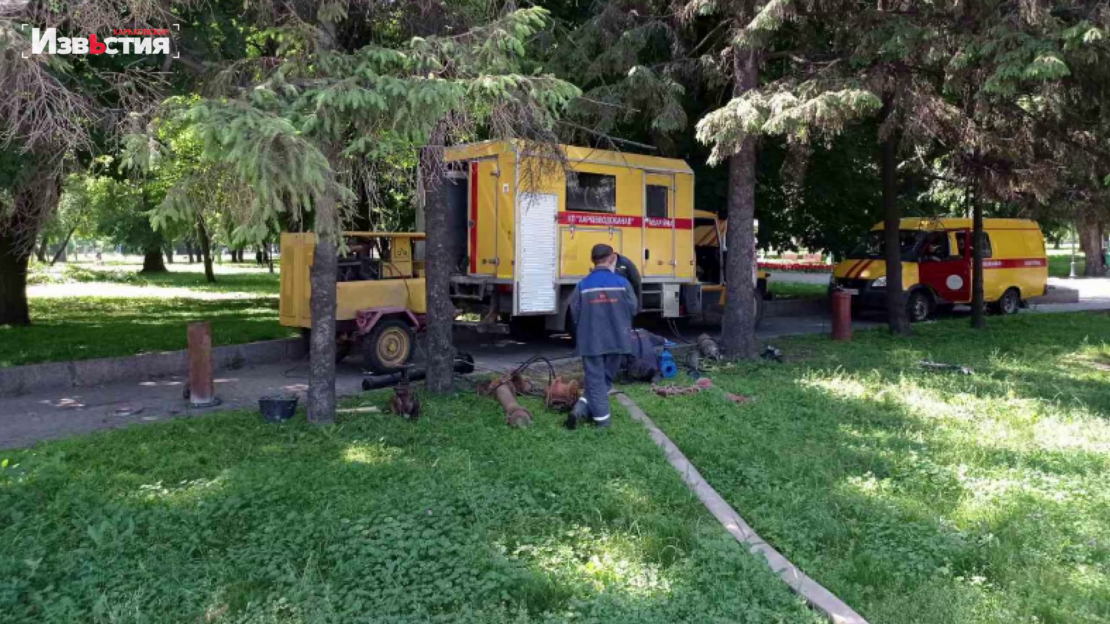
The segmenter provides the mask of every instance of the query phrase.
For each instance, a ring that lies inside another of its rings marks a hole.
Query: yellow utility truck
[[[948,310],[954,305],[971,303],[972,294],[972,220],[964,218],[944,218],[938,219],[906,218],[901,221],[899,234],[903,286],[910,321],[924,321],[939,310]],[[984,219],[983,235],[984,298],[994,312],[1015,315],[1026,299],[1045,295],[1048,273],[1043,233],[1034,221],[1020,219]],[[885,307],[886,278],[884,226],[881,222],[873,228],[853,253],[835,267],[829,287],[851,291],[855,304],[861,307]]]
[[[581,147],[559,146],[556,151],[535,149],[524,141],[490,141],[448,148],[445,157],[449,165],[447,201],[454,239],[449,247],[455,272],[451,279],[452,297],[458,307],[478,314],[483,320],[508,322],[535,330],[565,331],[569,298],[575,284],[591,271],[590,249],[603,242],[636,265],[642,277],[641,313],[671,318],[702,315],[704,290],[720,291],[724,233],[714,214],[694,210],[694,174],[683,160]],[[699,279],[698,260],[703,257],[707,264],[701,270],[710,280]],[[695,229],[705,244],[699,250],[695,243]]]
[[[606,243],[635,264],[641,275],[641,312],[669,318],[703,315],[703,294],[715,295],[707,303],[723,305],[724,225],[714,213],[694,210],[694,175],[683,160],[576,147],[532,151],[526,142],[492,141],[448,148],[445,193],[450,236],[447,246],[452,268],[451,297],[458,311],[478,316],[477,328],[503,331],[507,325],[527,332],[567,331],[569,296],[577,282],[591,270],[590,251],[596,243]],[[366,368],[378,372],[394,372],[409,362],[415,349],[414,333],[422,329],[426,310],[422,233],[345,232],[345,250],[339,260],[337,327],[338,354],[341,359],[357,347],[362,351]],[[309,277],[316,239],[312,233],[284,233],[281,238],[281,324],[307,332],[311,326]],[[766,274],[757,274],[757,306],[766,292]]]

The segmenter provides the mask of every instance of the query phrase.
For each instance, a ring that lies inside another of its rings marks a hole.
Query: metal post
[[[832,339],[838,341],[850,341],[852,337],[851,298],[851,294],[843,290],[835,290],[832,294]]]
[[[1078,232],[1077,227],[1073,236],[1069,278],[1073,279],[1077,278],[1076,267],[1076,240],[1078,236]]]
[[[187,330],[188,342],[189,376],[189,402],[191,407],[210,407],[219,403],[214,392],[211,331],[210,324],[206,322],[189,323]]]

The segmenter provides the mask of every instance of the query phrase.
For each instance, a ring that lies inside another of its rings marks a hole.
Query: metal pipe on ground
[[[532,424],[532,416],[526,409],[517,402],[515,389],[511,383],[500,383],[494,391],[495,396],[503,407],[506,415],[506,422],[511,426],[521,428],[526,427]]]
[[[362,380],[362,389],[366,391],[391,387],[399,384],[402,380],[403,374],[399,372],[390,374],[367,376]],[[455,374],[471,374],[474,370],[474,359],[469,353],[459,353],[456,358],[454,366]],[[426,376],[426,369],[412,369],[408,374],[409,381],[416,381],[423,380]]]

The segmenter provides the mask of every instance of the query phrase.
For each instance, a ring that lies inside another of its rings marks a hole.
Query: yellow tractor
[[[424,262],[414,260],[414,243],[424,239],[424,233],[368,232],[344,232],[344,248],[338,264],[337,299],[337,359],[343,359],[357,348],[362,352],[365,369],[378,373],[396,372],[409,363],[415,350],[415,334],[423,328],[426,309]],[[310,274],[315,246],[315,235],[310,233],[283,233],[281,237],[281,268],[280,324],[300,328],[306,338],[311,327],[310,300]]]

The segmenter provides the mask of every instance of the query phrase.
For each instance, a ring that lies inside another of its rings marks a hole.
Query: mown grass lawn
[[[290,336],[294,333],[278,324],[278,275],[244,268],[218,267],[217,284],[206,284],[200,265],[172,265],[170,273],[150,275],[139,274],[136,267],[73,265],[35,276],[38,283],[30,288],[31,327],[0,327],[0,366],[121,356],[187,348],[186,323],[205,320],[211,322],[215,345],[235,344]]]
[[[528,399],[538,424],[526,431],[510,430],[494,401],[467,393],[453,400],[425,400],[423,417],[414,424],[386,414],[346,413],[335,427],[312,428],[299,417],[286,425],[264,425],[256,413],[230,413],[119,430],[0,454],[0,611],[4,624],[92,622],[517,622],[669,622],[810,623],[821,622],[765,566],[729,537],[680,482],[641,427],[622,416],[611,431],[563,431],[560,418]]]
[[[846,346],[817,338],[775,341],[789,361],[739,367],[713,375],[718,387],[757,399],[741,407],[728,402],[719,390],[692,397],[661,399],[638,387],[631,394],[763,538],[873,622],[885,624],[1090,623],[1110,620],[1110,315],[1022,315],[989,319],[989,329],[973,333],[964,319],[914,325],[915,337],[896,340],[882,332],[861,332]],[[974,375],[927,371],[917,363],[923,359],[972,367]]]
[[[776,280],[772,278],[769,282],[768,288],[773,295],[775,299],[823,299],[828,297],[828,288],[827,284],[817,284]]]

